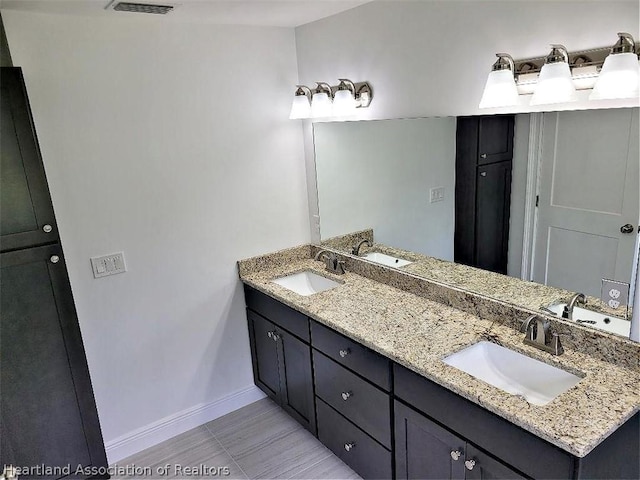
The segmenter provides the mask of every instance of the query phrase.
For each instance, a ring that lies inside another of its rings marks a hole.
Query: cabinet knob
[[[272,339],[274,332],[270,331],[268,333],[267,331],[267,335],[270,339],[271,337]]]
[[[51,225],[47,224],[45,224],[42,228],[42,230],[46,233],[50,233],[53,229]]]
[[[348,391],[350,392],[342,392],[341,395],[342,399],[345,401],[349,399],[352,395],[352,392]]]
[[[346,349],[341,349],[339,352],[340,357],[344,358],[351,353],[349,348]]]
[[[461,453],[459,450],[455,450],[450,452],[450,455],[453,460],[456,461],[460,458],[461,454]]]
[[[626,234],[633,233],[634,229],[633,225],[631,224],[625,224],[620,228],[620,232],[624,234]]]
[[[344,443],[344,449],[348,452],[352,450],[356,445],[355,442]]]
[[[271,338],[276,342],[280,340],[280,335],[275,332],[273,332],[273,334]]]
[[[58,263],[60,259],[58,255],[52,255],[50,258],[50,262],[54,264]]]
[[[473,470],[473,469],[476,464],[475,460],[473,459],[469,460],[467,460],[465,461],[465,465],[466,469],[470,471]]]
[[[480,155],[480,158],[485,159],[487,158],[487,154],[485,153],[484,153]]]

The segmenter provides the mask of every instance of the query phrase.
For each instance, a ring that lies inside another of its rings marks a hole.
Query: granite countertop
[[[566,349],[563,355],[556,357],[522,343],[523,334],[508,326],[482,319],[461,311],[350,272],[339,276],[325,272],[323,263],[310,258],[310,245],[239,263],[240,277],[243,282],[307,315],[313,319],[361,343],[417,373],[439,384],[576,456],[582,458],[640,409],[640,400],[637,387],[640,383],[640,375],[638,371],[597,359],[585,353]],[[545,406],[533,406],[520,397],[509,394],[444,363],[441,359],[483,339],[492,336],[495,342],[583,377],[578,384]],[[274,278],[304,270],[310,270],[342,283],[339,287],[309,296],[301,296],[272,282]]]
[[[469,291],[533,311],[539,311],[553,304],[565,303],[576,293],[565,289],[541,284],[445,260],[379,243],[374,243],[374,233],[371,228],[338,236],[322,241],[322,246],[350,254],[352,247],[364,239],[368,240],[373,246],[360,248],[361,255],[370,252],[378,252],[411,261],[410,265],[402,266],[400,270],[426,279]],[[613,309],[596,297],[587,296],[587,309],[620,318],[631,318],[631,309],[624,307]]]

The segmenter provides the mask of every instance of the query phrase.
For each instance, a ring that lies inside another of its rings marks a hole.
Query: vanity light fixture
[[[311,90],[307,87],[303,85],[298,85],[294,96],[289,119],[296,119],[309,118],[311,114]]]
[[[316,87],[311,89],[303,85],[298,85],[294,97],[290,115],[290,119],[346,117],[354,114],[358,108],[365,108],[369,106],[373,97],[371,86],[368,82],[361,82],[355,83],[348,79],[342,78],[337,86],[331,86],[324,82],[316,82]]]
[[[336,116],[341,116],[352,115],[356,111],[355,86],[349,79],[339,79],[340,82],[334,95],[333,108],[333,114]]]
[[[333,93],[330,86],[326,83],[322,82],[316,82],[317,87],[312,91],[311,110],[311,118],[322,118],[332,116],[332,109]]]
[[[543,105],[570,102],[577,100],[576,90],[592,90],[589,100],[638,98],[640,94],[640,68],[638,57],[640,53],[640,44],[634,42],[633,37],[627,33],[618,33],[618,42],[612,47],[599,48],[570,53],[563,45],[552,45],[552,50],[547,56],[514,61],[507,54],[497,53],[498,60],[494,65],[485,86],[479,108],[504,107],[523,103],[523,101],[513,102],[513,94],[507,72],[512,71],[518,95],[533,94],[530,105]]]
[[[511,56],[505,53],[495,53],[498,58],[492,67],[492,71],[489,73],[479,108],[485,108],[500,107],[516,105],[519,97],[514,74],[514,62]]]
[[[567,50],[563,45],[555,44],[551,44],[552,49],[545,59],[545,63],[542,67],[534,93],[531,101],[531,105],[553,104],[577,101],[576,92],[569,64],[569,55]]]
[[[589,98],[590,100],[628,98],[634,98],[639,96],[640,92],[640,67],[638,64],[638,56],[635,50],[635,43],[633,37],[627,33],[622,32],[617,34],[619,38],[604,61],[599,77]]]

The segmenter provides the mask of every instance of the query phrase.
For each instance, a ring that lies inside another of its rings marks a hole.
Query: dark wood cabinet
[[[461,117],[457,118],[456,151],[455,220],[454,249],[454,258],[456,262],[500,273],[507,274],[510,202],[511,194],[511,173],[513,152],[514,118],[511,114],[502,116],[470,117]]]
[[[514,117],[511,115],[493,115],[476,117],[478,124],[477,153],[478,165],[485,165],[508,160],[512,160],[513,154],[514,124]]]
[[[67,465],[89,467],[104,467],[107,463],[83,347],[61,249],[55,244],[0,254],[0,309],[1,313],[0,336],[1,442],[0,465],[9,464],[23,466],[44,464],[53,467],[63,467]]]
[[[511,160],[502,162],[479,166],[477,170],[476,221],[475,266],[487,270],[507,274],[509,229],[511,186]]]
[[[489,479],[526,479],[520,474],[436,423],[432,420],[400,402],[395,401],[396,454],[396,479],[452,480]]]
[[[260,388],[294,418],[312,433],[316,434],[316,422],[313,383],[313,377],[310,345],[278,325],[274,322],[251,310],[252,307],[263,310],[260,306],[270,303],[267,296],[252,289],[246,294],[248,308],[247,313],[255,384]],[[308,333],[308,318],[292,310],[298,316],[297,321],[305,324]],[[286,315],[287,320],[294,320],[294,315]]]
[[[245,287],[255,383],[308,429],[317,434],[320,441],[364,478],[431,479],[586,479],[611,478],[638,479],[640,472],[640,414],[636,414],[585,457],[578,458],[501,417],[313,320],[249,286]],[[295,336],[275,319],[284,318],[283,322],[300,334]],[[311,340],[311,346],[299,336]]]
[[[431,480],[464,479],[465,441],[439,426],[414,410],[395,400],[396,474],[396,479],[420,479]]]
[[[2,67],[0,75],[0,137],[2,141],[0,171],[0,204],[3,210],[0,216],[0,251],[7,251],[55,242],[59,239],[46,179],[20,68]]]
[[[392,388],[390,362],[387,358],[352,340],[314,321],[311,321],[312,346],[330,358],[366,379],[387,392]]]
[[[59,241],[55,218],[21,70],[13,67],[3,67],[0,73],[1,96],[0,121],[1,136],[0,197],[0,466],[13,464],[21,467],[41,465],[58,469],[62,477],[67,466],[71,467],[71,477],[80,478],[86,475],[73,475],[78,465],[86,472],[97,472],[106,469],[107,461],[81,335],[63,254]],[[21,478],[46,478],[38,472],[33,475],[20,475]]]
[[[318,436],[321,441],[355,471],[365,479],[393,478],[393,448],[391,363],[388,359],[360,344],[312,320],[311,325],[311,338],[313,350],[314,381],[316,394]]]
[[[526,478],[504,464],[482,451],[472,445],[467,444],[466,448],[465,465],[465,480],[502,480],[506,479],[513,480],[525,480]]]
[[[316,395],[387,448],[391,450],[391,419],[390,396],[366,380],[359,377],[321,353],[314,350],[313,355],[314,375]]]
[[[393,465],[391,452],[382,446],[354,424],[341,415],[320,399],[317,401],[318,421],[318,437],[321,442],[362,477],[366,479],[393,479]]]

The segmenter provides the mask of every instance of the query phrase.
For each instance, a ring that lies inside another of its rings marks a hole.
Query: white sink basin
[[[402,259],[381,253],[377,252],[372,252],[364,255],[362,258],[384,265],[399,268],[411,264],[413,262]]]
[[[328,290],[340,285],[342,284],[308,270],[275,279],[271,281],[302,296],[307,296]]]
[[[629,337],[631,321],[592,311],[576,306],[573,311],[573,321],[583,325],[588,326],[622,336]],[[556,316],[561,317],[566,303],[551,305],[547,308],[553,312]]]
[[[545,405],[578,383],[582,379],[575,375],[496,344],[486,341],[481,341],[443,359],[444,362],[502,390],[515,395],[521,395],[530,403],[536,405]]]

